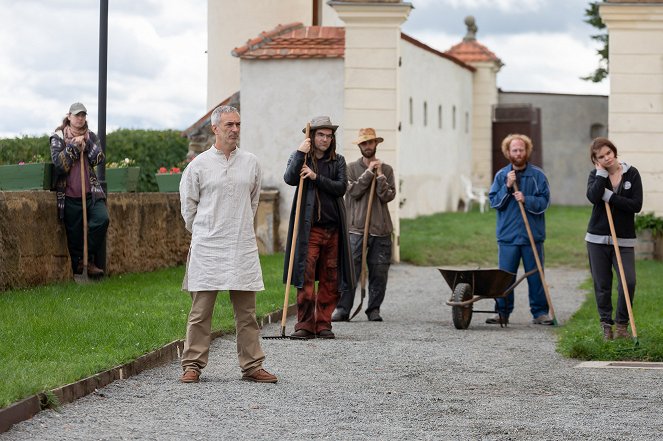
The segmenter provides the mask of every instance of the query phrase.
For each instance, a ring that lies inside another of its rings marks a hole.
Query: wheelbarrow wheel
[[[465,306],[452,306],[452,317],[454,325],[456,329],[467,329],[471,321],[473,312],[473,305],[471,304]],[[458,283],[453,292],[453,302],[459,302],[469,300],[473,297],[471,285],[467,283]]]

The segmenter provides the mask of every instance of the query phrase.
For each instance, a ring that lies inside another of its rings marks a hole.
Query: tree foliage
[[[106,138],[106,162],[118,162],[128,158],[134,160],[136,165],[142,167],[137,191],[157,191],[158,189],[154,175],[161,166],[169,168],[178,165],[181,169],[188,151],[188,139],[181,136],[181,131],[171,130],[158,131],[154,130],[138,130],[120,129],[108,134]],[[20,162],[50,162],[49,136],[45,135],[37,137],[26,136],[14,138],[0,139],[0,164],[16,164]]]
[[[609,52],[609,44],[608,33],[604,24],[599,14],[599,5],[601,2],[596,1],[590,3],[588,7],[585,11],[585,22],[601,31],[600,33],[591,36],[591,38],[601,43],[601,47],[596,51],[599,56],[599,66],[594,72],[587,76],[581,78],[584,80],[591,81],[597,83],[602,81],[608,76]]]

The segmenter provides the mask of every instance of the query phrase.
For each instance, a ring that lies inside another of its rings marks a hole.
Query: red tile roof
[[[279,25],[271,31],[262,32],[259,36],[250,40],[243,46],[233,49],[232,54],[243,59],[299,59],[322,58],[343,58],[345,42],[345,29],[341,27],[326,27],[316,26],[304,27],[302,23],[292,23],[285,25]]]
[[[466,63],[492,61],[502,65],[501,61],[495,54],[482,44],[475,40],[468,41],[464,40],[444,52],[459,59]]]
[[[460,66],[473,72],[477,70],[475,68],[467,64],[462,60],[451,54],[441,52],[421,42],[406,34],[401,33],[401,39],[405,40],[418,47],[425,50],[438,56],[449,60],[459,65]]]

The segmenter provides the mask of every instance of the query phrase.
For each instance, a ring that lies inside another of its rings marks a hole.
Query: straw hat
[[[354,144],[360,144],[364,142],[372,140],[376,140],[378,144],[384,141],[383,137],[377,137],[375,130],[372,128],[361,128],[359,131],[359,136],[357,140],[352,142]]]

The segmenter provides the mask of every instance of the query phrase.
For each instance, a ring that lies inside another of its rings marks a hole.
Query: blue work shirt
[[[506,185],[507,175],[512,169],[513,165],[509,164],[497,172],[489,193],[490,206],[497,210],[496,234],[498,243],[508,245],[529,245],[530,243],[518,202],[513,196],[514,188],[509,189]],[[544,173],[540,168],[528,163],[523,171],[518,171],[518,187],[525,197],[524,206],[535,243],[545,241],[545,210],[550,206],[550,193],[548,181]]]

